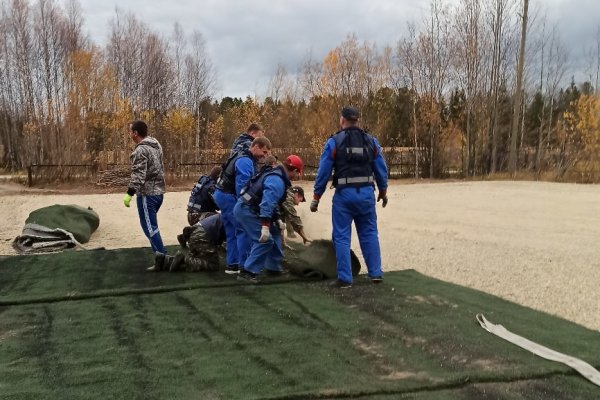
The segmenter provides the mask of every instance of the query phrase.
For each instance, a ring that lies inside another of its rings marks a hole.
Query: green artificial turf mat
[[[600,363],[600,334],[567,321],[511,303],[477,291],[433,279],[410,270],[386,274],[384,284],[375,285],[361,275],[351,289],[332,288],[327,280],[315,282],[289,278],[245,286],[224,273],[148,273],[141,268],[147,261],[146,249],[130,249],[106,252],[68,252],[51,256],[3,258],[0,263],[0,388],[1,399],[73,398],[174,399],[302,399],[306,398],[431,399],[597,399],[600,389],[566,366],[541,359],[481,329],[474,317],[478,313],[533,341],[587,361],[597,367]],[[65,296],[65,292],[76,288],[78,296]],[[124,260],[140,258],[133,266]]]

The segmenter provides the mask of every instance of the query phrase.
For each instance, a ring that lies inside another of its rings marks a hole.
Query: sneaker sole
[[[225,270],[225,273],[228,274],[232,275],[235,274],[239,274],[239,270],[234,271],[232,270]]]

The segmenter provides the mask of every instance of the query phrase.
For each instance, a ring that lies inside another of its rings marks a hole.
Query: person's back
[[[235,139],[230,151],[229,157],[233,156],[241,152],[249,149],[252,143],[255,138],[264,136],[264,132],[262,128],[257,123],[253,123],[248,126],[245,132],[240,133],[240,135]]]
[[[199,222],[199,225],[201,225],[206,233],[206,236],[211,243],[216,246],[220,246],[225,240],[225,232],[221,214],[216,214],[206,218]]]
[[[221,172],[221,167],[214,167],[211,171],[209,175],[204,175],[200,177],[198,181],[194,186],[191,192],[187,207],[188,215],[188,221],[189,225],[193,225],[202,219],[218,211],[219,209],[215,202],[213,197],[216,186],[216,180]]]
[[[335,244],[338,270],[338,285],[343,288],[350,287],[352,282],[350,256],[351,224],[355,224],[362,252],[366,262],[369,275],[374,283],[381,282],[383,273],[381,269],[381,257],[378,236],[374,191],[375,183],[379,189],[378,201],[383,199],[383,208],[387,203],[387,167],[381,153],[381,148],[377,140],[357,126],[359,115],[358,110],[352,107],[343,107],[340,119],[341,130],[328,139],[322,154],[314,186],[314,195],[310,208],[312,212],[317,211],[320,198],[324,192],[329,178],[333,172],[333,184],[336,189],[333,200],[332,212],[333,230],[332,236]]]

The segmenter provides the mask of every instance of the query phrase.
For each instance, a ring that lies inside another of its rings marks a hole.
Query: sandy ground
[[[598,245],[596,239],[600,238],[600,186],[590,185],[503,181],[499,182],[460,182],[409,184],[393,183],[389,190],[390,202],[384,210],[378,204],[379,228],[384,270],[388,271],[412,268],[426,275],[484,291],[518,303],[568,319],[593,329],[600,330],[600,266]],[[122,205],[122,194],[96,194],[92,195],[24,193],[5,189],[0,191],[0,254],[6,255],[15,254],[10,241],[20,233],[29,212],[40,207],[56,204],[74,204],[93,207],[101,216],[101,223],[88,245],[111,248],[149,246],[140,228],[134,201],[129,209]],[[176,237],[186,222],[185,206],[190,192],[167,192],[159,217],[159,225],[165,244],[176,244]],[[310,213],[307,202],[300,205],[299,212],[304,221],[307,234],[313,238],[331,238],[331,199],[334,191],[328,191],[324,196],[318,213]],[[358,242],[354,235],[352,248],[360,254]],[[312,182],[302,182],[309,196]]]

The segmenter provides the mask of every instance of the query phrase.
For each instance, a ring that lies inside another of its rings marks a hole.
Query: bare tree
[[[527,17],[529,0],[523,0],[523,11],[522,18],[521,37],[519,51],[519,55],[517,67],[517,72],[516,87],[514,97],[513,119],[511,131],[511,136],[509,156],[509,170],[513,175],[516,171],[517,165],[517,142],[518,130],[522,101],[522,88],[524,67],[525,51],[527,32]]]
[[[420,147],[420,143],[418,139],[417,109],[418,93],[419,60],[418,51],[416,47],[416,28],[414,24],[408,24],[408,30],[409,34],[408,37],[398,42],[396,50],[396,57],[397,67],[390,70],[392,74],[397,70],[398,78],[391,76],[390,80],[396,84],[396,89],[399,93],[402,85],[411,88],[412,110],[412,123],[415,170],[415,179],[419,179]]]
[[[441,99],[448,81],[447,80],[450,70],[451,58],[449,54],[451,49],[449,29],[450,25],[448,10],[440,0],[432,0],[430,6],[430,17],[425,31],[419,38],[419,51],[424,58],[422,73],[422,79],[426,87],[425,93],[429,102],[429,140],[430,162],[429,177],[435,177],[437,150],[438,143],[437,139],[440,129],[438,102]]]
[[[482,5],[480,0],[462,0],[454,16],[454,22],[453,26],[456,33],[457,42],[455,46],[454,59],[456,79],[465,95],[465,142],[463,156],[463,170],[465,174],[474,174],[473,166],[475,149],[477,140],[477,129],[474,125],[476,109],[481,103],[485,80],[483,60],[486,55],[485,31],[482,15]]]
[[[288,82],[288,74],[287,70],[283,64],[278,63],[274,74],[270,81],[268,89],[268,96],[273,100],[275,104],[279,103],[284,92],[286,86]]]
[[[323,64],[314,60],[310,51],[306,59],[303,63],[299,77],[299,85],[301,88],[303,97],[310,99],[321,94],[323,90],[321,83],[321,76],[323,68]]]

